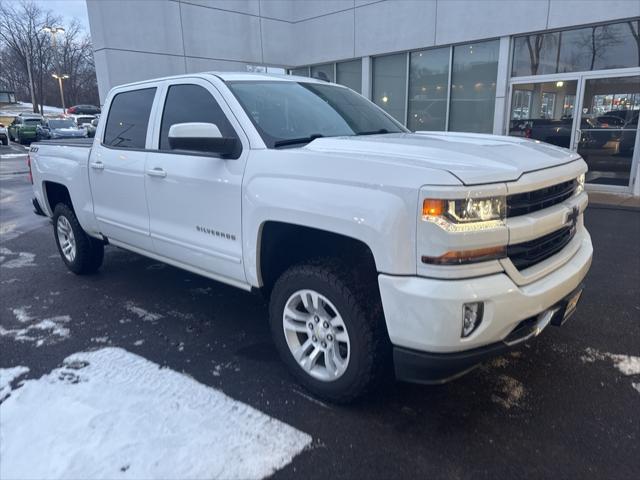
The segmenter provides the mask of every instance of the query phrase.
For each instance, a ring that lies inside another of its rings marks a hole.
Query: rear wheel
[[[389,359],[384,353],[384,347],[387,343],[378,293],[365,288],[354,281],[349,268],[332,259],[293,266],[282,275],[273,287],[270,304],[270,323],[276,346],[285,364],[302,385],[318,397],[340,403],[349,402],[365,394],[379,379]]]
[[[75,214],[71,208],[65,204],[61,203],[55,207],[53,219],[54,230],[54,234],[59,252],[62,259],[69,269],[76,274],[85,274],[92,273],[98,270],[102,264],[104,253],[104,246],[102,242],[87,235],[80,225]]]

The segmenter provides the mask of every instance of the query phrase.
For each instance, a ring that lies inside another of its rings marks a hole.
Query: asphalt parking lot
[[[29,370],[21,379],[37,379],[59,367],[70,354],[118,347],[219,391],[308,435],[312,441],[272,475],[276,478],[424,478],[567,477],[636,478],[640,475],[640,211],[590,207],[585,218],[596,248],[593,264],[578,311],[564,327],[549,327],[540,337],[449,384],[433,387],[394,383],[356,405],[344,406],[327,405],[310,397],[292,380],[279,360],[270,339],[266,305],[262,298],[113,247],[107,248],[103,267],[97,275],[79,277],[69,273],[59,258],[49,222],[30,213],[30,187],[19,165],[24,165],[23,146],[1,147],[0,160],[7,167],[0,171],[0,369],[26,365]],[[59,325],[28,335],[17,334],[35,319],[65,319]],[[14,383],[12,395],[24,388]]]

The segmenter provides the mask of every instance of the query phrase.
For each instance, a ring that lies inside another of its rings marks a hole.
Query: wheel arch
[[[309,260],[321,257],[343,257],[347,263],[357,263],[364,273],[370,275],[377,275],[378,270],[372,249],[362,240],[343,234],[329,231],[309,226],[280,221],[269,220],[264,222],[260,226],[256,248],[257,280],[259,287],[269,291],[280,275],[291,266]]]

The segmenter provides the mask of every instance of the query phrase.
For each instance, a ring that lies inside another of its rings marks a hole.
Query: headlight
[[[480,230],[504,226],[506,207],[506,200],[504,196],[483,198],[469,198],[452,200],[432,199],[424,199],[423,204],[423,220],[432,222],[449,231],[467,231]]]
[[[584,191],[585,187],[585,173],[582,173],[582,174],[578,176],[576,180],[577,182],[576,190],[575,191],[575,195],[578,195]]]

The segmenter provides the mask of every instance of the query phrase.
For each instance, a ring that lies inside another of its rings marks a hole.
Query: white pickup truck
[[[483,360],[535,336],[550,323],[560,325],[575,309],[592,256],[592,243],[582,221],[588,198],[583,186],[587,164],[574,152],[527,139],[465,133],[411,132],[366,99],[345,87],[307,78],[238,73],[205,73],[145,81],[112,89],[92,143],[39,142],[32,145],[30,155],[36,208],[52,219],[54,236],[63,261],[75,274],[92,273],[102,265],[104,245],[115,245],[242,289],[263,291],[270,300],[270,322],[275,344],[289,369],[314,394],[333,401],[349,401],[365,393],[392,365],[399,380],[438,384],[464,374]]]

